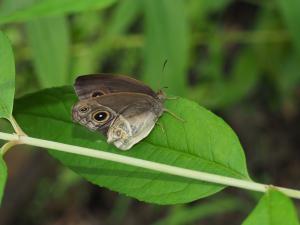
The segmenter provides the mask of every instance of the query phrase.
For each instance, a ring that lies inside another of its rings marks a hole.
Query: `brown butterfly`
[[[107,143],[112,143],[118,148],[122,150],[127,150],[144,138],[150,133],[158,119],[166,109],[162,106],[166,97],[162,91],[154,92],[150,87],[135,79],[126,76],[106,74],[93,74],[81,76],[76,79],[74,87],[79,100],[73,107],[72,112],[73,120],[93,131],[98,131],[104,134],[107,138]]]

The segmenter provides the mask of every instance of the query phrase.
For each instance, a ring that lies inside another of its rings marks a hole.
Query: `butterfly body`
[[[75,90],[79,98],[79,102],[74,105],[72,111],[73,120],[93,131],[100,132],[106,136],[108,143],[112,143],[118,148],[122,150],[127,150],[144,138],[150,133],[159,117],[163,114],[164,108],[163,109],[164,96],[162,92],[156,93],[149,87],[132,78],[121,76],[101,75],[88,75],[77,78],[75,85]]]

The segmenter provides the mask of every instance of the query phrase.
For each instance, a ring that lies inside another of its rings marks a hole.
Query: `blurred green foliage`
[[[26,27],[26,31],[28,40],[28,44],[31,50],[33,62],[35,66],[35,69],[38,81],[41,87],[47,87],[52,86],[63,85],[68,82],[69,67],[70,55],[70,37],[68,27],[68,23],[65,17],[61,16],[56,16],[58,17],[42,18],[33,21],[27,22]]]
[[[231,14],[231,8],[235,3],[229,0],[215,1],[194,0],[180,1],[160,0],[86,1],[76,1],[76,5],[70,0],[58,1],[4,0],[1,7],[0,20],[17,49],[18,74],[17,79],[19,86],[18,95],[41,88],[71,84],[77,75],[90,73],[103,72],[129,74],[143,80],[154,88],[168,87],[167,92],[191,98],[210,108],[220,108],[229,106],[250,96],[262,80],[267,80],[277,95],[275,106],[291,106],[296,97],[296,87],[300,80],[298,72],[300,52],[300,29],[296,6],[298,2],[294,0],[281,0],[261,2],[250,0],[239,3],[253,9],[253,13],[246,17],[238,15],[238,20]],[[162,68],[167,59],[167,65]]]
[[[215,216],[219,214],[223,214],[227,213],[231,211],[242,211],[242,203],[238,200],[233,197],[229,197],[231,198],[225,196],[219,195],[217,200],[213,200],[209,201],[204,204],[199,204],[192,207],[184,205],[178,205],[173,207],[165,218],[161,219],[152,225],[161,225],[168,224],[177,225],[192,224],[196,224],[196,222],[208,217]]]
[[[240,21],[235,21],[235,15],[230,15],[230,9],[234,3],[229,0],[215,1],[191,0],[183,1],[177,0],[173,1],[167,0],[159,1],[144,0],[102,1],[79,1],[74,5],[71,0],[57,1],[34,1],[6,0],[2,3],[0,18],[6,32],[18,50],[16,54],[18,64],[17,79],[19,83],[18,96],[41,88],[71,84],[77,75],[90,73],[103,72],[129,74],[143,80],[154,88],[168,87],[167,92],[191,98],[210,108],[220,108],[229,106],[250,96],[262,79],[267,79],[277,95],[275,106],[291,106],[296,97],[296,88],[300,78],[298,72],[300,52],[300,34],[297,16],[297,1],[291,0],[286,1],[282,0],[261,2],[253,1],[243,1],[239,4],[247,4],[253,8],[254,14],[244,18],[239,16]],[[107,7],[100,11],[95,9]],[[167,65],[162,68],[167,59]]]

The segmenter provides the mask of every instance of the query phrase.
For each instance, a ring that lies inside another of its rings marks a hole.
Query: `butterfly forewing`
[[[79,76],[76,80],[74,85],[76,93],[80,100],[112,93],[126,92],[137,93],[141,93],[152,96],[152,97],[157,98],[156,94],[150,87],[135,79],[130,77],[120,75],[100,74],[93,74],[87,75]]]

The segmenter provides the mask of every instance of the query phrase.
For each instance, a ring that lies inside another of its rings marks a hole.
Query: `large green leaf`
[[[3,159],[1,153],[0,155],[0,206],[1,204],[2,198],[5,186],[7,175],[7,170],[6,165]]]
[[[166,113],[162,117],[159,122],[164,128],[164,133],[160,126],[156,126],[149,136],[127,152],[121,151],[108,144],[100,134],[92,132],[81,126],[73,123],[71,119],[71,107],[77,100],[72,87],[64,87],[45,90],[22,98],[16,101],[14,114],[24,131],[31,136],[81,146],[93,148],[166,164],[244,179],[249,179],[247,172],[244,154],[242,148],[236,135],[224,121],[212,113],[195,103],[184,99],[170,100],[165,103],[167,108],[186,120],[186,122],[182,122]],[[93,183],[144,201],[162,204],[183,203],[204,197],[220,191],[224,186],[182,178],[126,165],[60,152],[50,151],[51,155],[58,159],[64,164]]]
[[[188,31],[183,2],[180,0],[144,0],[145,14],[145,70],[143,76],[143,80],[157,89],[168,85],[168,90],[172,93],[179,95],[184,95],[186,87],[186,75],[188,56]],[[167,64],[163,72],[162,71],[165,60],[168,60]]]
[[[45,1],[34,2],[34,1],[30,4],[26,4],[20,7],[12,9],[11,11],[6,10],[1,12],[0,17],[0,24],[11,22],[17,22],[29,20],[39,17],[44,16],[51,16],[62,15],[62,14],[78,12],[86,10],[94,10],[106,7],[110,5],[116,1],[114,0],[43,0]]]
[[[68,74],[70,55],[70,37],[69,33],[67,19],[63,16],[59,16],[57,17],[53,17],[41,18],[37,20],[31,21],[26,24],[26,27],[29,44],[32,54],[35,69],[37,74],[38,80],[42,87],[51,87],[61,85],[65,85],[68,79]]]
[[[257,206],[243,223],[243,225],[256,225],[260,224],[265,225],[299,225],[297,214],[293,205],[292,201],[282,193],[274,189],[270,189],[262,198],[259,202]]]
[[[15,68],[13,52],[10,43],[9,39],[0,31],[0,118],[5,118],[9,119],[11,115],[13,107],[13,103],[15,88]]]

